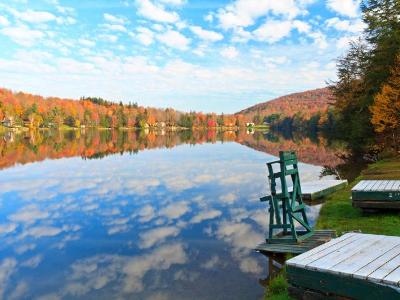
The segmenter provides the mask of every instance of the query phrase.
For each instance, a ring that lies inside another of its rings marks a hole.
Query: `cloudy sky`
[[[357,37],[363,29],[357,0],[120,0],[10,0],[0,2],[0,86],[43,95],[78,98],[82,96],[100,96],[111,100],[124,102],[135,101],[144,106],[171,107],[182,110],[210,111],[232,113],[256,103],[289,93],[324,86],[326,81],[335,78],[335,59],[345,51],[349,41]]]

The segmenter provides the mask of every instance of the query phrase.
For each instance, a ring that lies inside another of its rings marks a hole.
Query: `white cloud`
[[[174,23],[178,21],[179,17],[177,13],[176,12],[172,12],[165,10],[163,6],[154,4],[154,3],[149,0],[137,0],[136,3],[138,7],[138,14],[150,20],[157,21],[157,22]]]
[[[4,293],[7,287],[9,279],[14,272],[16,271],[17,265],[17,261],[13,258],[4,258],[0,263],[0,299],[3,299]]]
[[[187,202],[176,202],[160,210],[160,216],[164,216],[171,220],[176,219],[182,216],[191,210]]]
[[[314,39],[314,44],[320,49],[325,49],[328,47],[328,43],[327,40],[326,35],[321,32],[317,31],[318,32],[313,32],[309,33],[309,36]]]
[[[229,4],[224,8],[219,10],[216,16],[218,19],[221,27],[225,29],[240,27],[246,27],[255,24],[256,20],[261,17],[266,15],[270,12],[274,15],[287,17],[287,18],[291,19],[304,12],[299,4],[298,4],[293,0],[282,0],[278,1],[274,0],[236,0],[233,4]],[[303,3],[304,6],[307,3]]]
[[[158,0],[161,2],[166,4],[180,6],[186,3],[186,0]]]
[[[212,209],[213,210],[203,211],[201,212],[196,215],[192,218],[190,222],[194,224],[200,223],[206,220],[214,219],[222,215],[222,212],[218,210]]]
[[[49,216],[49,212],[39,210],[35,205],[31,205],[27,206],[22,208],[22,209],[15,213],[9,216],[8,219],[9,219],[14,222],[31,223],[32,223],[38,220],[46,218]]]
[[[3,26],[8,26],[10,24],[8,20],[5,16],[1,16],[0,14],[0,25]]]
[[[286,37],[290,34],[292,27],[292,23],[293,22],[289,21],[267,20],[265,23],[255,30],[253,32],[254,35],[257,40],[261,41],[265,41],[269,43],[274,43]]]
[[[355,41],[360,37],[356,36],[343,36],[338,39],[336,43],[336,47],[339,49],[344,50],[348,49],[350,45],[350,43]]]
[[[55,236],[61,233],[63,230],[60,228],[55,227],[51,226],[35,226],[37,227],[33,227],[26,230],[22,233],[22,237],[31,236],[35,238],[47,237],[51,236]]]
[[[192,26],[191,25],[190,30],[194,33],[201,39],[207,41],[214,42],[222,40],[224,38],[222,34],[219,33],[214,31],[206,30],[199,26]]]
[[[361,0],[328,0],[327,3],[327,7],[332,10],[338,13],[338,14],[350,17],[357,17],[359,13],[360,1]]]
[[[131,260],[124,266],[123,271],[127,276],[124,281],[124,286],[123,288],[124,292],[131,292],[143,290],[143,282],[142,281],[146,273],[152,270],[167,270],[174,264],[184,264],[189,260],[184,250],[184,247],[180,244],[176,243],[176,244],[165,245],[158,248],[151,253],[142,256],[136,257]]]
[[[104,13],[103,16],[105,20],[111,23],[116,24],[121,24],[121,25],[125,23],[126,22],[124,18],[119,17],[106,13]]]
[[[23,21],[31,23],[44,23],[52,21],[56,21],[57,17],[49,12],[41,11],[28,10],[24,12],[19,12],[15,10],[12,10],[12,12],[16,18],[17,18]]]
[[[340,18],[336,17],[335,17],[329,19],[325,21],[325,23],[328,27],[332,27],[339,31],[343,31],[355,33],[359,33],[363,31],[366,25],[365,24],[361,19],[353,20],[354,21],[338,19]]]
[[[78,41],[80,44],[86,47],[94,47],[96,43],[93,41],[87,39],[81,38]]]
[[[238,50],[234,47],[233,46],[229,46],[224,48],[220,51],[220,54],[224,57],[229,59],[233,59],[237,57],[239,54]]]
[[[310,31],[311,27],[309,24],[303,21],[298,20],[294,20],[293,23],[293,27],[294,27],[301,33],[308,33]]]
[[[180,229],[176,227],[172,226],[167,226],[169,227],[161,227],[142,232],[140,235],[141,240],[140,243],[140,248],[149,248],[155,245],[156,244],[164,242],[168,237],[173,237],[177,236],[180,232]]]
[[[102,26],[106,29],[110,30],[111,31],[127,32],[127,31],[126,27],[120,24],[103,24]]]
[[[154,40],[154,32],[147,28],[143,27],[139,27],[135,30],[137,30],[137,34],[132,35],[137,38],[140,43],[146,46],[148,46],[152,44]]]
[[[4,235],[9,233],[14,232],[17,227],[18,226],[14,223],[8,223],[6,224],[0,224],[0,235]]]
[[[14,41],[14,42],[23,46],[29,47],[34,45],[36,41],[37,41],[45,37],[45,34],[41,31],[37,30],[33,30],[25,26],[22,25],[18,27],[6,27],[0,30],[0,33],[6,36],[7,36]]]
[[[187,50],[191,40],[179,32],[177,31],[172,30],[168,30],[168,31],[164,33],[157,36],[157,39],[164,44],[172,48],[175,48],[181,50]]]
[[[219,197],[219,200],[225,203],[230,204],[234,203],[238,198],[236,194],[232,193],[228,193],[228,194],[223,195]]]
[[[101,40],[107,42],[114,43],[118,40],[118,36],[110,34],[101,34],[97,37]]]

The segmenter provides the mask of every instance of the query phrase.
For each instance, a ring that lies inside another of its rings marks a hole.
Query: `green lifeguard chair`
[[[302,197],[301,187],[298,169],[298,162],[295,152],[291,151],[279,151],[279,161],[275,161],[267,163],[271,195],[261,198],[260,201],[269,201],[269,232],[265,242],[272,244],[277,244],[281,243],[288,244],[296,244],[312,236],[314,232],[308,221]],[[287,177],[292,183],[292,189],[290,192],[288,184]],[[275,171],[273,168],[279,164],[280,171]],[[277,186],[280,182],[281,191],[277,191]]]

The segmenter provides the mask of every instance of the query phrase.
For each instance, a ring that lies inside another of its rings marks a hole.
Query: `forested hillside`
[[[239,112],[238,114],[242,114],[247,118],[252,120],[256,123],[259,123],[263,117],[264,118],[274,115],[279,115],[282,117],[292,117],[297,114],[300,114],[304,119],[308,120],[314,115],[321,112],[326,112],[332,100],[332,94],[328,88],[321,88],[319,89],[311,90],[292,94],[284,96],[252,106]]]

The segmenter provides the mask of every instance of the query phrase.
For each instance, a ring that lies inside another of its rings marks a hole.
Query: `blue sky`
[[[135,101],[144,106],[171,107],[181,110],[211,111],[231,113],[259,102],[289,93],[325,86],[326,81],[335,79],[335,59],[346,51],[349,41],[355,39],[361,34],[363,27],[360,17],[359,0],[223,0],[39,0],[11,0],[0,2],[0,86],[43,95],[78,98],[82,96],[99,96],[115,101]]]

